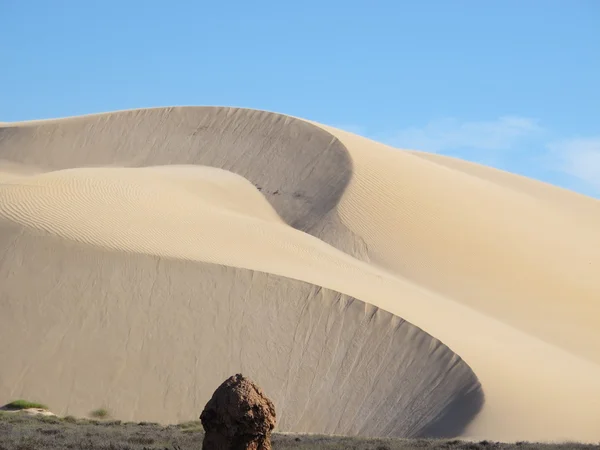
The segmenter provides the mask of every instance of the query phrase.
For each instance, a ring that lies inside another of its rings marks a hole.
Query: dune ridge
[[[336,398],[322,395],[312,408],[332,414],[328,423],[322,414],[307,422],[297,401],[312,388],[297,389],[291,402],[281,395],[286,417],[282,426],[299,431],[411,436],[440,434],[503,440],[600,439],[596,418],[600,411],[599,320],[600,282],[592,277],[600,262],[597,201],[491,169],[434,155],[398,150],[340,130],[280,114],[232,108],[188,107],[126,111],[73,118],[15,124],[0,129],[0,183],[1,247],[4,287],[2,329],[22,337],[17,325],[36,313],[27,304],[81,296],[105,314],[119,303],[105,296],[130,297],[138,287],[122,279],[114,287],[116,272],[91,284],[106,292],[103,302],[86,295],[81,286],[114,263],[78,267],[81,256],[46,258],[46,265],[31,273],[28,268],[47,249],[76,244],[79,254],[107,254],[126,259],[122,270],[138,273],[138,258],[154,258],[157,265],[186,264],[194,268],[178,285],[231,285],[251,272],[242,292],[214,293],[202,305],[218,305],[222,298],[258,306],[271,293],[273,280],[288,286],[280,297],[314,299],[329,316],[348,297],[368,318],[372,314],[404,322],[403,341],[377,358],[398,358],[397,374],[373,377],[367,363],[352,368],[355,377]],[[12,369],[3,369],[0,396],[44,391],[42,377],[26,369],[34,364],[5,349],[2,360],[12,361]],[[389,326],[368,320],[369,342],[357,355],[381,352],[366,349],[387,335]],[[58,391],[81,407],[83,398],[103,399],[100,388],[92,394],[76,393],[56,376]],[[279,371],[291,358],[266,374],[253,367],[258,377],[275,390],[288,376]],[[259,310],[261,315],[284,323],[293,306],[276,304]],[[187,369],[157,369],[161,383],[177,386]],[[163,310],[144,329],[159,330],[178,321]],[[61,366],[70,367],[66,333],[53,351]],[[311,358],[297,380],[313,379],[323,360]],[[144,275],[145,294],[132,295],[142,305],[159,275]],[[38,273],[55,281],[43,289],[23,282]],[[354,325],[360,322],[358,312],[344,309],[337,314]],[[209,385],[195,386],[194,402],[211,393]],[[157,298],[170,298],[176,286],[166,281]],[[124,332],[133,325],[105,319],[105,325]],[[231,365],[244,360],[241,352],[227,349]],[[147,359],[128,369],[138,373],[150,367]],[[274,347],[255,338],[257,354]],[[159,418],[157,402],[142,409]],[[30,339],[27,349],[44,339],[43,332]],[[422,372],[417,378],[405,370],[416,364]],[[14,170],[15,166],[40,168],[30,173]],[[90,341],[87,345],[109,358],[109,354]],[[140,409],[118,406],[125,416]],[[176,411],[162,414],[161,420],[174,420]],[[428,373],[428,387],[414,380]],[[71,401],[56,399],[67,411]],[[310,332],[328,340],[325,330]],[[183,347],[190,352],[200,337]],[[161,385],[156,379],[150,385],[159,392]],[[285,328],[270,333],[284,337]],[[190,309],[192,291],[185,296]],[[391,392],[402,396],[389,401]],[[359,410],[369,419],[361,422]]]

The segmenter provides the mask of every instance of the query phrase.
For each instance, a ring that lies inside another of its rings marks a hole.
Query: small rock
[[[205,434],[202,450],[271,450],[271,434],[276,422],[275,408],[271,400],[266,397],[261,388],[240,374],[236,374],[220,385],[206,405],[200,417],[201,422],[205,430]]]

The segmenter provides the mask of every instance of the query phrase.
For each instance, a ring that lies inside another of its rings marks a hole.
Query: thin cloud
[[[600,137],[594,137],[592,138],[579,138],[561,141],[548,146],[550,152],[549,156],[552,169],[560,171],[580,180],[600,191]]]
[[[440,153],[462,150],[494,151],[510,149],[514,147],[524,139],[541,134],[544,130],[538,124],[536,120],[531,118],[515,116],[504,116],[497,119],[488,121],[462,121],[450,118],[434,121],[429,123],[423,127],[412,127],[397,132],[385,139],[386,143],[401,148]]]

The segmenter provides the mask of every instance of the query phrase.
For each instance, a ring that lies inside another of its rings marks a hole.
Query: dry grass
[[[121,421],[101,421],[85,419],[46,417],[34,417],[12,413],[0,413],[0,450],[56,450],[71,449],[94,450],[189,450],[201,448],[203,437],[202,427],[197,421],[168,426],[163,426],[153,423],[121,423]],[[403,450],[413,449],[468,450],[504,449],[509,450],[549,449],[564,450],[570,449],[585,450],[599,449],[600,445],[589,445],[570,443],[549,445],[531,443],[503,444],[484,441],[479,443],[459,441],[417,439],[413,440],[397,439],[376,439],[330,436],[286,434],[273,435],[273,448],[277,450]]]

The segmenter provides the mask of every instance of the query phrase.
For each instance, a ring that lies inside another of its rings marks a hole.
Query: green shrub
[[[45,405],[40,403],[32,402],[20,399],[11,402],[5,405],[2,409],[11,410],[20,410],[34,408],[45,409],[49,408]]]
[[[109,414],[107,410],[103,408],[100,408],[95,410],[90,413],[90,416],[94,418],[105,418],[109,416]]]

